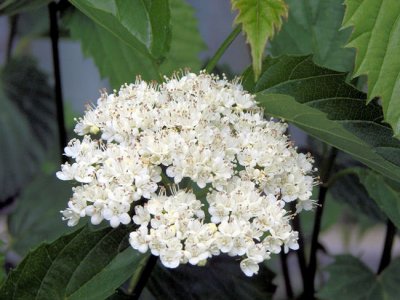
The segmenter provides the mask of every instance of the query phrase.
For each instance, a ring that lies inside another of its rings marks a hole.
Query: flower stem
[[[394,242],[394,238],[396,233],[396,228],[392,221],[391,222],[388,218],[387,225],[387,229],[382,254],[378,270],[377,274],[378,273],[379,274],[390,264],[391,258],[392,247]]]
[[[52,2],[48,5],[50,24],[50,34],[52,49],[53,62],[53,66],[55,85],[54,90],[55,88],[56,110],[58,123],[58,127],[60,158],[62,163],[65,163],[67,161],[67,157],[63,155],[64,148],[67,144],[67,135],[65,125],[63,103],[63,99],[61,81],[61,77],[59,55],[59,49],[58,47],[59,33],[57,15],[57,6],[56,2]]]
[[[153,255],[150,255],[137,281],[137,283],[134,289],[133,290],[132,295],[129,299],[135,300],[139,299],[140,296],[142,292],[145,287],[153,269],[157,263],[158,257]]]
[[[307,270],[307,274],[305,279],[304,277],[305,282],[304,299],[314,299],[315,287],[314,283],[315,279],[317,264],[317,260],[318,240],[321,227],[324,205],[328,188],[322,184],[320,187],[318,199],[318,206],[317,206],[313,230],[311,244],[309,264]],[[330,149],[328,154],[323,161],[321,169],[320,176],[322,182],[327,182],[329,178],[335,159],[337,155],[337,149],[332,147]]]
[[[285,283],[286,293],[288,299],[293,299],[293,291],[290,279],[287,262],[287,254],[283,252],[283,249],[280,253],[280,257],[281,265],[283,273]]]
[[[241,26],[239,25],[234,28],[234,29],[224,41],[218,49],[214,55],[209,61],[205,68],[205,69],[207,73],[211,73],[220,59],[227,49],[239,34],[241,31]]]

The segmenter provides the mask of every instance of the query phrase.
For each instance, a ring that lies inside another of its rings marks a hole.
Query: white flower
[[[75,176],[76,170],[78,166],[77,164],[73,164],[72,166],[67,162],[61,166],[61,171],[57,171],[56,176],[61,180],[73,180]]]
[[[132,219],[133,219],[134,223],[140,225],[147,225],[150,221],[150,214],[146,207],[138,206],[136,206],[135,209],[135,214]]]
[[[130,233],[129,237],[129,241],[132,247],[142,253],[145,253],[148,249],[148,240],[145,239],[149,236],[147,236],[147,231],[148,231],[146,226],[140,226],[138,230],[135,231]]]
[[[168,267],[169,268],[175,268],[179,266],[181,259],[181,252],[173,249],[166,249],[160,253],[160,259],[164,266]]]
[[[250,258],[246,258],[248,259],[245,259],[240,262],[240,267],[246,276],[250,277],[258,273],[259,269],[259,267],[258,262]]]
[[[240,267],[247,276],[257,274],[261,262],[269,258],[271,253],[298,249],[298,234],[290,227],[290,212],[285,209],[287,202],[296,201],[296,213],[313,208],[314,202],[310,198],[315,181],[312,175],[313,159],[309,154],[299,154],[285,135],[286,123],[264,119],[263,109],[258,108],[253,96],[244,91],[238,80],[232,81],[202,72],[198,75],[190,73],[166,79],[163,84],[147,83],[139,79],[135,83],[123,85],[119,91],[112,94],[103,93],[95,106],[91,107],[76,125],[75,131],[83,139],[72,139],[64,150],[71,162],[62,165],[57,177],[62,180],[72,180],[78,183],[73,189],[73,194],[66,209],[61,212],[70,227],[76,225],[81,217],[89,217],[94,225],[106,220],[113,228],[133,222],[139,227],[130,234],[129,241],[132,247],[143,253],[148,251],[157,256],[166,267],[174,268],[187,263],[201,266],[208,258],[221,253],[241,257]]]

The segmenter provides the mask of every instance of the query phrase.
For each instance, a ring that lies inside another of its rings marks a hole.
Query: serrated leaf
[[[121,226],[116,229],[109,228],[93,231],[87,227],[78,230],[68,235],[61,237],[50,244],[43,244],[28,254],[18,267],[10,273],[7,279],[0,289],[0,299],[7,299],[68,299],[72,295],[79,293],[80,289],[92,284],[95,278],[102,278],[97,286],[97,294],[101,299],[111,295],[121,282],[127,279],[130,275],[125,272],[112,274],[119,280],[104,280],[107,276],[103,277],[102,272],[116,267],[113,262],[116,256],[128,247],[127,235],[133,228],[126,226]],[[120,278],[122,273],[125,278]],[[132,273],[136,270],[132,269]]]
[[[160,63],[169,48],[170,37],[169,18],[169,8],[167,0],[126,1],[124,0],[100,1],[90,0],[71,0],[71,3],[100,26],[108,31],[124,43],[129,47],[145,56],[155,64]]]
[[[71,194],[71,185],[56,178],[54,174],[48,175],[39,173],[23,190],[17,201],[15,208],[8,218],[8,229],[12,239],[11,246],[12,250],[16,251],[19,255],[23,256],[27,253],[29,249],[45,241],[50,242],[65,233],[71,230],[61,218],[60,210],[66,209],[67,201]]]
[[[289,15],[287,21],[283,23],[282,28],[270,42],[270,51],[273,56],[288,55],[304,55],[313,54],[313,59],[316,64],[334,70],[344,72],[353,70],[355,52],[354,49],[344,47],[351,33],[351,29],[340,30],[344,14],[345,8],[341,0],[286,0],[289,10]]]
[[[256,80],[261,72],[262,64],[262,59],[266,44],[268,39],[272,38],[276,30],[279,30],[282,24],[282,18],[287,17],[288,9],[284,1],[282,0],[231,0],[232,8],[238,10],[238,14],[235,20],[235,23],[242,24],[242,28],[247,38],[247,42],[250,44],[253,63],[253,68],[255,76]]]
[[[40,7],[48,4],[52,0],[5,0],[0,2],[0,15],[12,15],[23,12],[33,9],[36,9]]]
[[[371,198],[374,200],[379,207],[398,228],[400,228],[400,185],[395,183],[379,174],[371,170],[363,168],[351,168],[350,170],[355,174],[356,174]]]
[[[118,88],[123,84],[135,81],[136,76],[140,75],[145,80],[154,80],[159,79],[158,70],[150,58],[131,48],[119,40],[119,39],[78,11],[73,11],[64,17],[65,24],[69,28],[72,38],[80,40],[82,49],[86,56],[91,56],[94,60],[99,69],[100,73],[102,77],[108,77],[113,88]]]
[[[179,69],[189,68],[195,72],[199,70],[201,66],[199,58],[199,54],[204,48],[198,29],[193,9],[183,0],[171,0],[169,4],[171,8],[171,47],[163,63],[159,66],[155,65],[152,60],[138,52],[133,50],[113,35],[77,11],[69,12],[63,19],[70,30],[73,39],[80,40],[83,51],[86,56],[92,56],[100,71],[102,77],[107,77],[111,80],[111,85],[116,88],[125,83],[133,82],[136,76],[140,75],[145,80],[160,80],[160,73],[168,75]]]
[[[381,97],[385,121],[391,125],[397,138],[400,138],[400,62],[399,58],[400,36],[400,1],[396,0],[345,0],[346,7],[347,6],[343,24],[344,27],[354,26],[353,32],[347,46],[357,48],[356,60],[354,77],[364,74],[368,75],[368,101],[376,97]]]
[[[400,292],[400,286],[398,283],[400,280],[400,259],[394,260],[380,275],[376,275],[363,263],[358,259],[349,255],[337,256],[335,262],[326,268],[330,275],[329,279],[325,286],[318,292],[317,296],[322,299],[331,300],[341,299],[344,300],[354,300],[358,299],[369,300],[374,300],[397,299]]]
[[[27,57],[14,59],[0,71],[0,153],[0,201],[16,195],[20,190],[31,178],[37,170],[39,164],[43,159],[48,148],[54,142],[56,125],[55,116],[55,107],[51,89],[44,74],[38,70],[35,63]]]
[[[197,21],[194,14],[194,9],[184,0],[169,0],[169,2],[171,13],[171,41],[170,50],[160,68],[161,74],[169,75],[173,72],[179,69],[189,68],[193,72],[197,72],[201,69],[202,64],[199,58],[199,53],[205,49],[205,45],[199,33]]]
[[[156,299],[174,299],[178,300],[205,299],[211,300],[224,299],[271,299],[275,291],[276,287],[272,282],[274,277],[274,273],[261,264],[259,274],[251,278],[245,276],[240,269],[238,261],[231,257],[220,255],[209,260],[206,266],[201,267],[188,265],[183,265],[176,269],[168,269],[164,267],[159,263],[155,268],[148,282],[147,287]]]
[[[391,128],[381,123],[383,116],[381,106],[374,102],[365,105],[366,95],[345,82],[346,74],[316,66],[312,61],[312,57],[292,57],[284,56],[276,59],[268,59],[264,62],[263,71],[259,81],[254,85],[251,69],[245,72],[243,83],[248,90],[257,93],[256,99],[268,114],[287,120],[313,136],[341,150],[350,154],[359,161],[388,177],[400,183],[400,141],[394,138]]]

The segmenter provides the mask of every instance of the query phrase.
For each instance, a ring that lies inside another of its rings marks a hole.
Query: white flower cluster
[[[129,235],[132,247],[142,252],[150,250],[153,255],[159,256],[165,266],[173,268],[185,263],[202,264],[210,257],[222,253],[242,258],[240,265],[246,275],[251,276],[258,271],[258,264],[269,258],[271,253],[279,253],[282,249],[298,249],[297,232],[292,230],[289,221],[291,216],[285,209],[285,203],[297,200],[297,212],[312,208],[314,202],[310,198],[313,184],[311,156],[298,153],[285,134],[287,127],[285,123],[265,120],[261,109],[257,107],[254,97],[243,90],[241,84],[203,73],[198,75],[190,73],[178,78],[166,79],[165,83],[157,85],[138,80],[134,84],[126,85],[113,94],[103,94],[94,108],[89,109],[76,125],[75,132],[85,137],[81,140],[73,139],[65,149],[65,154],[74,160],[73,164],[65,163],[57,176],[63,180],[74,180],[80,184],[73,189],[73,195],[62,214],[70,227],[76,225],[81,217],[90,216],[92,224],[98,224],[105,219],[114,227],[132,222],[140,226]],[[194,183],[202,193],[194,193],[187,184]]]

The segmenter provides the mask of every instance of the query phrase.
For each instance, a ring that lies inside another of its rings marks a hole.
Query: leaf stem
[[[396,232],[396,228],[392,221],[388,219],[387,223],[387,227],[383,250],[377,274],[379,274],[390,264],[391,258],[391,254],[394,241],[394,239]]]
[[[142,292],[145,287],[153,269],[157,263],[158,257],[153,255],[150,255],[147,261],[145,266],[142,271],[135,287],[133,290],[132,295],[129,299],[135,300],[139,299],[140,296]]]
[[[280,257],[281,265],[283,273],[286,291],[287,298],[289,299],[293,299],[293,291],[291,283],[288,269],[287,258],[288,255],[282,251],[280,253]]]
[[[311,244],[309,264],[307,270],[307,274],[304,280],[306,281],[304,293],[305,299],[314,299],[315,287],[314,283],[315,279],[317,263],[318,240],[321,227],[324,205],[328,188],[322,184],[320,187],[318,199],[318,206],[317,206],[313,230]],[[321,169],[320,176],[322,182],[327,182],[329,178],[335,159],[337,155],[337,148],[331,147],[328,154],[325,158],[322,163]]]
[[[241,25],[237,25],[229,35],[223,42],[214,55],[209,61],[206,66],[205,69],[207,73],[211,73],[220,59],[227,49],[239,34],[241,31]]]
[[[57,15],[57,6],[56,2],[52,2],[48,5],[50,24],[50,34],[52,49],[53,62],[53,66],[55,85],[54,87],[55,91],[56,109],[58,124],[59,145],[60,157],[62,163],[65,163],[67,161],[67,157],[63,155],[64,148],[67,144],[67,135],[65,125],[64,115],[63,100],[61,81],[60,63],[59,56],[59,49],[58,47],[59,33]]]

